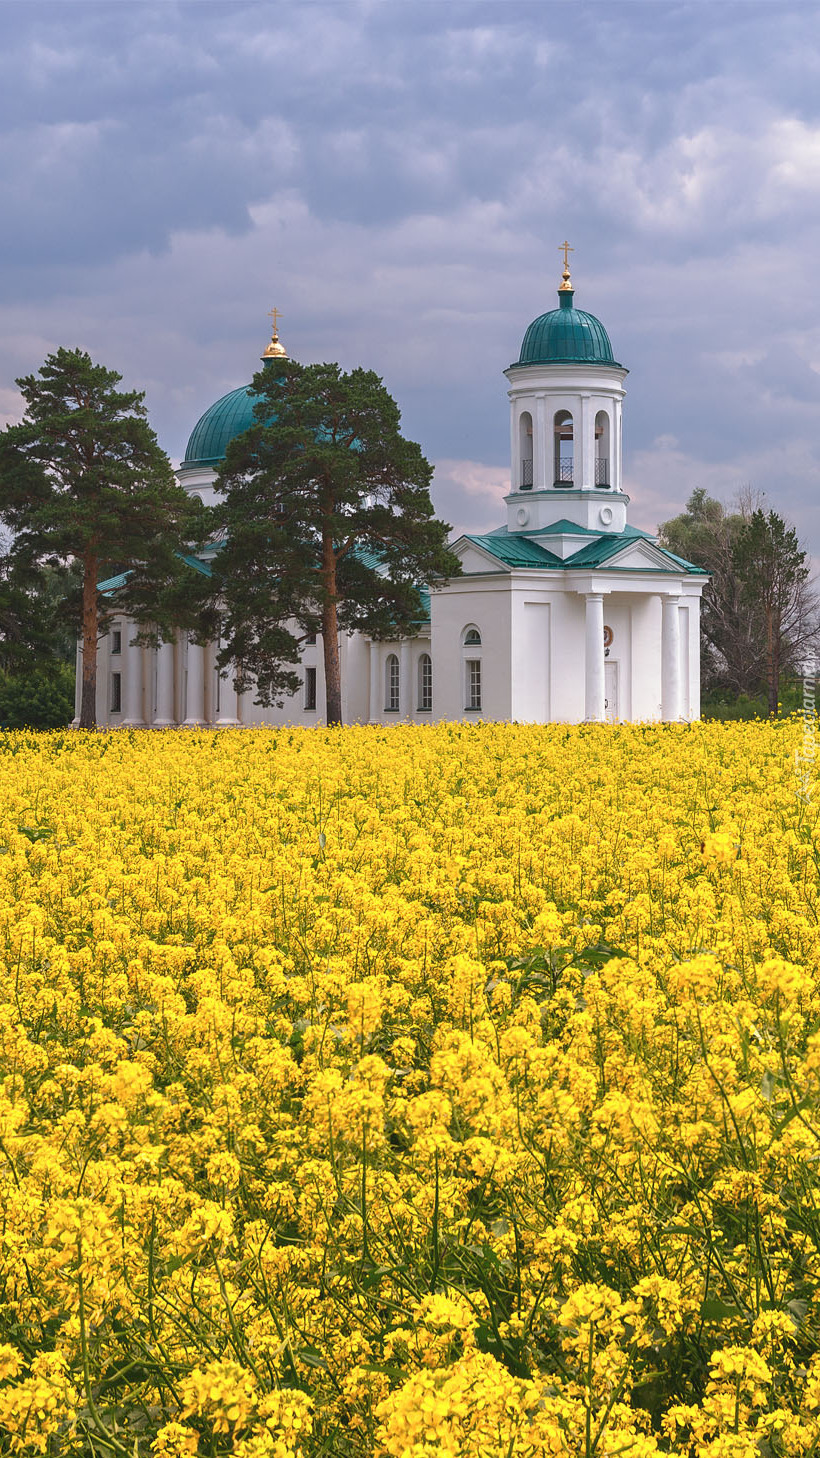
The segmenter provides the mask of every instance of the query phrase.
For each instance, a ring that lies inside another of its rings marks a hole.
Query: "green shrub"
[[[7,729],[33,728],[38,729],[53,729],[69,726],[74,716],[75,671],[73,666],[58,661],[23,674],[15,675],[0,674],[0,727]]]
[[[764,694],[754,696],[743,694],[734,697],[718,690],[702,695],[701,716],[704,720],[745,721],[768,717],[767,701]],[[779,711],[781,717],[803,710],[803,680],[795,677],[785,677],[781,680]]]

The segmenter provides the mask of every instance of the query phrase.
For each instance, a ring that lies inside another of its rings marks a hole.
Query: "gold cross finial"
[[[575,251],[565,239],[563,244],[559,246],[559,251],[563,253],[564,266],[562,277],[562,283],[559,288],[559,291],[572,291],[569,262],[568,257],[569,252]]]
[[[262,359],[281,358],[287,358],[287,353],[283,345],[280,343],[278,333],[278,320],[281,316],[279,310],[275,307],[268,311],[273,323],[271,342],[268,345],[263,354]]]

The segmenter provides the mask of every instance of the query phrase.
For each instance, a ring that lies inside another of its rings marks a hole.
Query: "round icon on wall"
[[[611,627],[605,624],[603,631],[603,639],[605,648],[610,648],[612,645],[614,637],[613,631]]]

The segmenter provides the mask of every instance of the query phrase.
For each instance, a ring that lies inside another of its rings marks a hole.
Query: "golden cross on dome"
[[[568,257],[569,252],[575,251],[565,239],[563,244],[559,246],[559,251],[563,252],[564,262],[563,274],[562,276],[563,280],[558,291],[572,291],[570,272]]]
[[[280,359],[287,359],[287,352],[284,346],[280,342],[278,334],[278,319],[281,317],[279,309],[275,307],[268,312],[273,324],[272,337],[263,354],[262,360],[275,358]]]

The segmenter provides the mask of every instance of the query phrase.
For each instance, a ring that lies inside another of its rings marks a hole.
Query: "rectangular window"
[[[317,641],[317,637],[316,634],[310,634],[305,638],[306,645],[315,645]]]
[[[432,661],[429,654],[423,654],[420,659],[419,666],[419,699],[418,708],[420,712],[428,712],[432,710]]]
[[[304,690],[304,709],[307,711],[316,711],[316,668],[312,666],[305,667]]]
[[[465,709],[470,710],[480,710],[482,706],[481,699],[481,660],[466,660],[466,698]]]
[[[112,630],[111,639],[111,655],[120,655],[122,646],[122,637],[121,630],[117,629]]]
[[[121,712],[122,702],[121,690],[122,684],[122,677],[120,673],[111,673],[111,680],[110,707],[111,712],[116,713]]]

